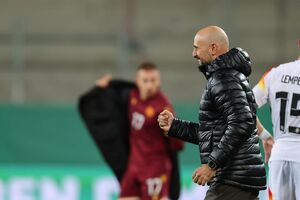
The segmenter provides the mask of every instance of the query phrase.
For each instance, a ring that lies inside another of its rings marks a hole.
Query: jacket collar
[[[251,62],[248,53],[244,51],[240,48],[234,48],[222,55],[221,55],[209,64],[199,66],[199,70],[204,74],[207,79],[215,72],[222,69],[234,69],[242,73],[247,77],[251,74]]]

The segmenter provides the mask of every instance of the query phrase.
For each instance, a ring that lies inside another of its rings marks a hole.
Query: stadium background
[[[114,199],[118,189],[116,183],[88,135],[79,117],[76,106],[78,96],[92,86],[95,80],[106,73],[112,73],[115,77],[129,79],[133,78],[136,66],[143,60],[150,60],[157,63],[163,74],[163,89],[175,105],[176,111],[180,117],[196,121],[199,98],[205,84],[205,78],[197,71],[197,63],[191,56],[194,33],[200,28],[212,24],[222,26],[229,36],[232,47],[239,46],[248,51],[253,61],[253,73],[249,80],[253,86],[270,66],[295,59],[299,53],[296,43],[300,35],[299,19],[300,0],[239,1],[235,0],[167,0],[163,1],[129,0],[51,0],[38,1],[34,0],[0,0],[0,200],[106,200]],[[192,184],[190,177],[193,170],[200,164],[197,146],[187,145],[180,157],[183,191],[182,199],[200,199],[203,194],[202,188]],[[258,112],[270,131],[271,127],[268,107],[265,107]]]

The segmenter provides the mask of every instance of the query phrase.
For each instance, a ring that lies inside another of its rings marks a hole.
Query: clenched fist
[[[170,130],[171,125],[174,119],[174,115],[169,111],[167,110],[165,110],[159,114],[158,119],[159,120],[157,120],[161,129],[166,133]]]

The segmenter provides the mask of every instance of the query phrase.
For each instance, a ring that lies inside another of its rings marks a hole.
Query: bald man
[[[199,119],[199,123],[181,120],[174,117],[170,111],[163,111],[158,118],[159,125],[169,137],[174,137],[195,144],[199,146],[202,165],[194,171],[192,178],[194,182],[200,185],[208,184],[210,186],[205,198],[205,200],[224,200],[228,199],[233,200],[250,200],[258,199],[259,190],[266,189],[266,176],[265,169],[259,147],[256,125],[256,106],[254,96],[248,82],[248,77],[251,73],[251,63],[248,54],[240,48],[234,48],[229,51],[229,42],[226,33],[220,27],[212,26],[208,26],[198,31],[194,39],[193,50],[193,57],[197,59],[199,63],[199,70],[203,73],[207,80],[207,84],[200,103]]]

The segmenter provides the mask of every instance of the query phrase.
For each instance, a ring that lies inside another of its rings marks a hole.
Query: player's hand
[[[103,88],[106,88],[109,84],[112,79],[112,75],[111,74],[107,74],[105,75],[96,81],[96,86]]]
[[[193,182],[203,186],[213,178],[216,174],[216,170],[211,169],[207,164],[203,164],[202,166],[195,170],[192,176]]]
[[[265,154],[265,162],[266,164],[269,160],[271,153],[272,147],[273,149],[274,139],[271,137],[267,139],[262,141]]]
[[[157,122],[158,121],[160,127],[163,131],[167,133],[170,129],[172,123],[174,119],[174,115],[169,111],[167,110],[165,110],[159,114],[158,118]]]

